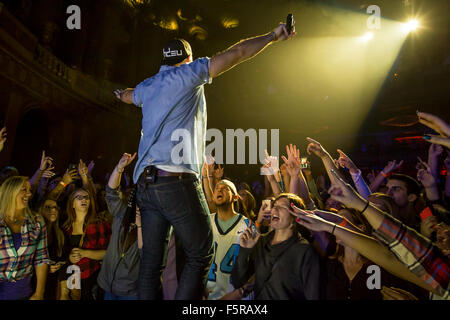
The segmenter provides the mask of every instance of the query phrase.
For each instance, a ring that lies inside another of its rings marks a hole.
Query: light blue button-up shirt
[[[207,116],[204,92],[204,83],[211,83],[209,72],[210,58],[198,58],[192,63],[182,65],[178,67],[163,65],[157,74],[141,82],[133,91],[133,101],[135,105],[142,107],[143,118],[142,123],[142,133],[138,153],[138,157],[133,176],[134,183],[136,184],[145,167],[152,165],[165,170],[175,172],[193,172],[199,175],[203,161],[206,135],[206,124]]]

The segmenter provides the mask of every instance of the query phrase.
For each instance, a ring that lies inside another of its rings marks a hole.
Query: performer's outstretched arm
[[[115,90],[114,93],[118,99],[125,103],[130,104],[134,104],[132,96],[133,94],[134,88],[128,88],[124,90],[118,90],[120,89]]]
[[[270,33],[241,41],[224,51],[211,58],[209,70],[209,74],[211,78],[216,77],[232,68],[238,64],[255,56],[270,44],[277,41],[281,41],[289,39],[295,35],[295,28],[289,36],[286,29],[286,25],[282,23]]]

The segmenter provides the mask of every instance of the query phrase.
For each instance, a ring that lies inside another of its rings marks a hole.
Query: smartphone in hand
[[[291,13],[287,15],[286,24],[286,28],[289,36],[292,33],[293,29],[294,20],[293,15],[292,13]]]
[[[254,238],[258,235],[258,231],[257,228],[254,223],[252,223],[251,228],[252,234],[252,238]]]
[[[307,158],[306,157],[302,157],[300,160],[300,165],[301,169],[305,169],[308,168]]]

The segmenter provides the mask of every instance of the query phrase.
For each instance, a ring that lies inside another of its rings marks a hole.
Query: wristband
[[[123,167],[121,171],[116,167],[117,172],[119,173],[123,173],[124,169]]]
[[[347,220],[344,219],[339,225],[339,226],[344,227],[347,225]]]
[[[380,172],[383,177],[385,178],[389,175],[386,174],[382,171]]]
[[[254,223],[257,228],[260,229],[261,225],[259,222],[256,222]]]
[[[367,201],[366,205],[362,211],[360,212],[361,214],[367,209],[369,205],[369,201]]]
[[[66,184],[62,181],[60,181],[59,184],[61,184],[64,188],[68,185]]]
[[[330,234],[334,235],[334,232],[337,225],[335,223],[332,230],[332,233]]]
[[[273,30],[270,34],[270,35],[272,39],[270,40],[271,42],[276,40],[277,37],[275,32]]]

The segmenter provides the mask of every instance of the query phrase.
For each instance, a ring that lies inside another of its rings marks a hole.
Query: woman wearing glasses
[[[66,206],[67,219],[63,225],[63,229],[65,234],[65,249],[68,254],[68,261],[67,268],[63,268],[64,274],[61,274],[62,279],[61,284],[61,300],[87,300],[100,299],[98,287],[96,284],[97,278],[109,241],[111,233],[111,228],[110,224],[99,216],[92,206],[92,197],[86,189],[79,188],[70,195]],[[77,285],[77,268],[72,265],[78,266],[80,271],[80,286]]]
[[[60,227],[59,222],[60,208],[57,203],[57,202],[51,199],[46,199],[39,208],[39,213],[44,219],[47,230],[47,241],[49,257],[51,261],[49,268],[46,285],[45,296],[45,300],[56,300],[56,291],[58,283],[57,280],[58,272],[65,263],[63,256],[63,252],[65,237]]]

